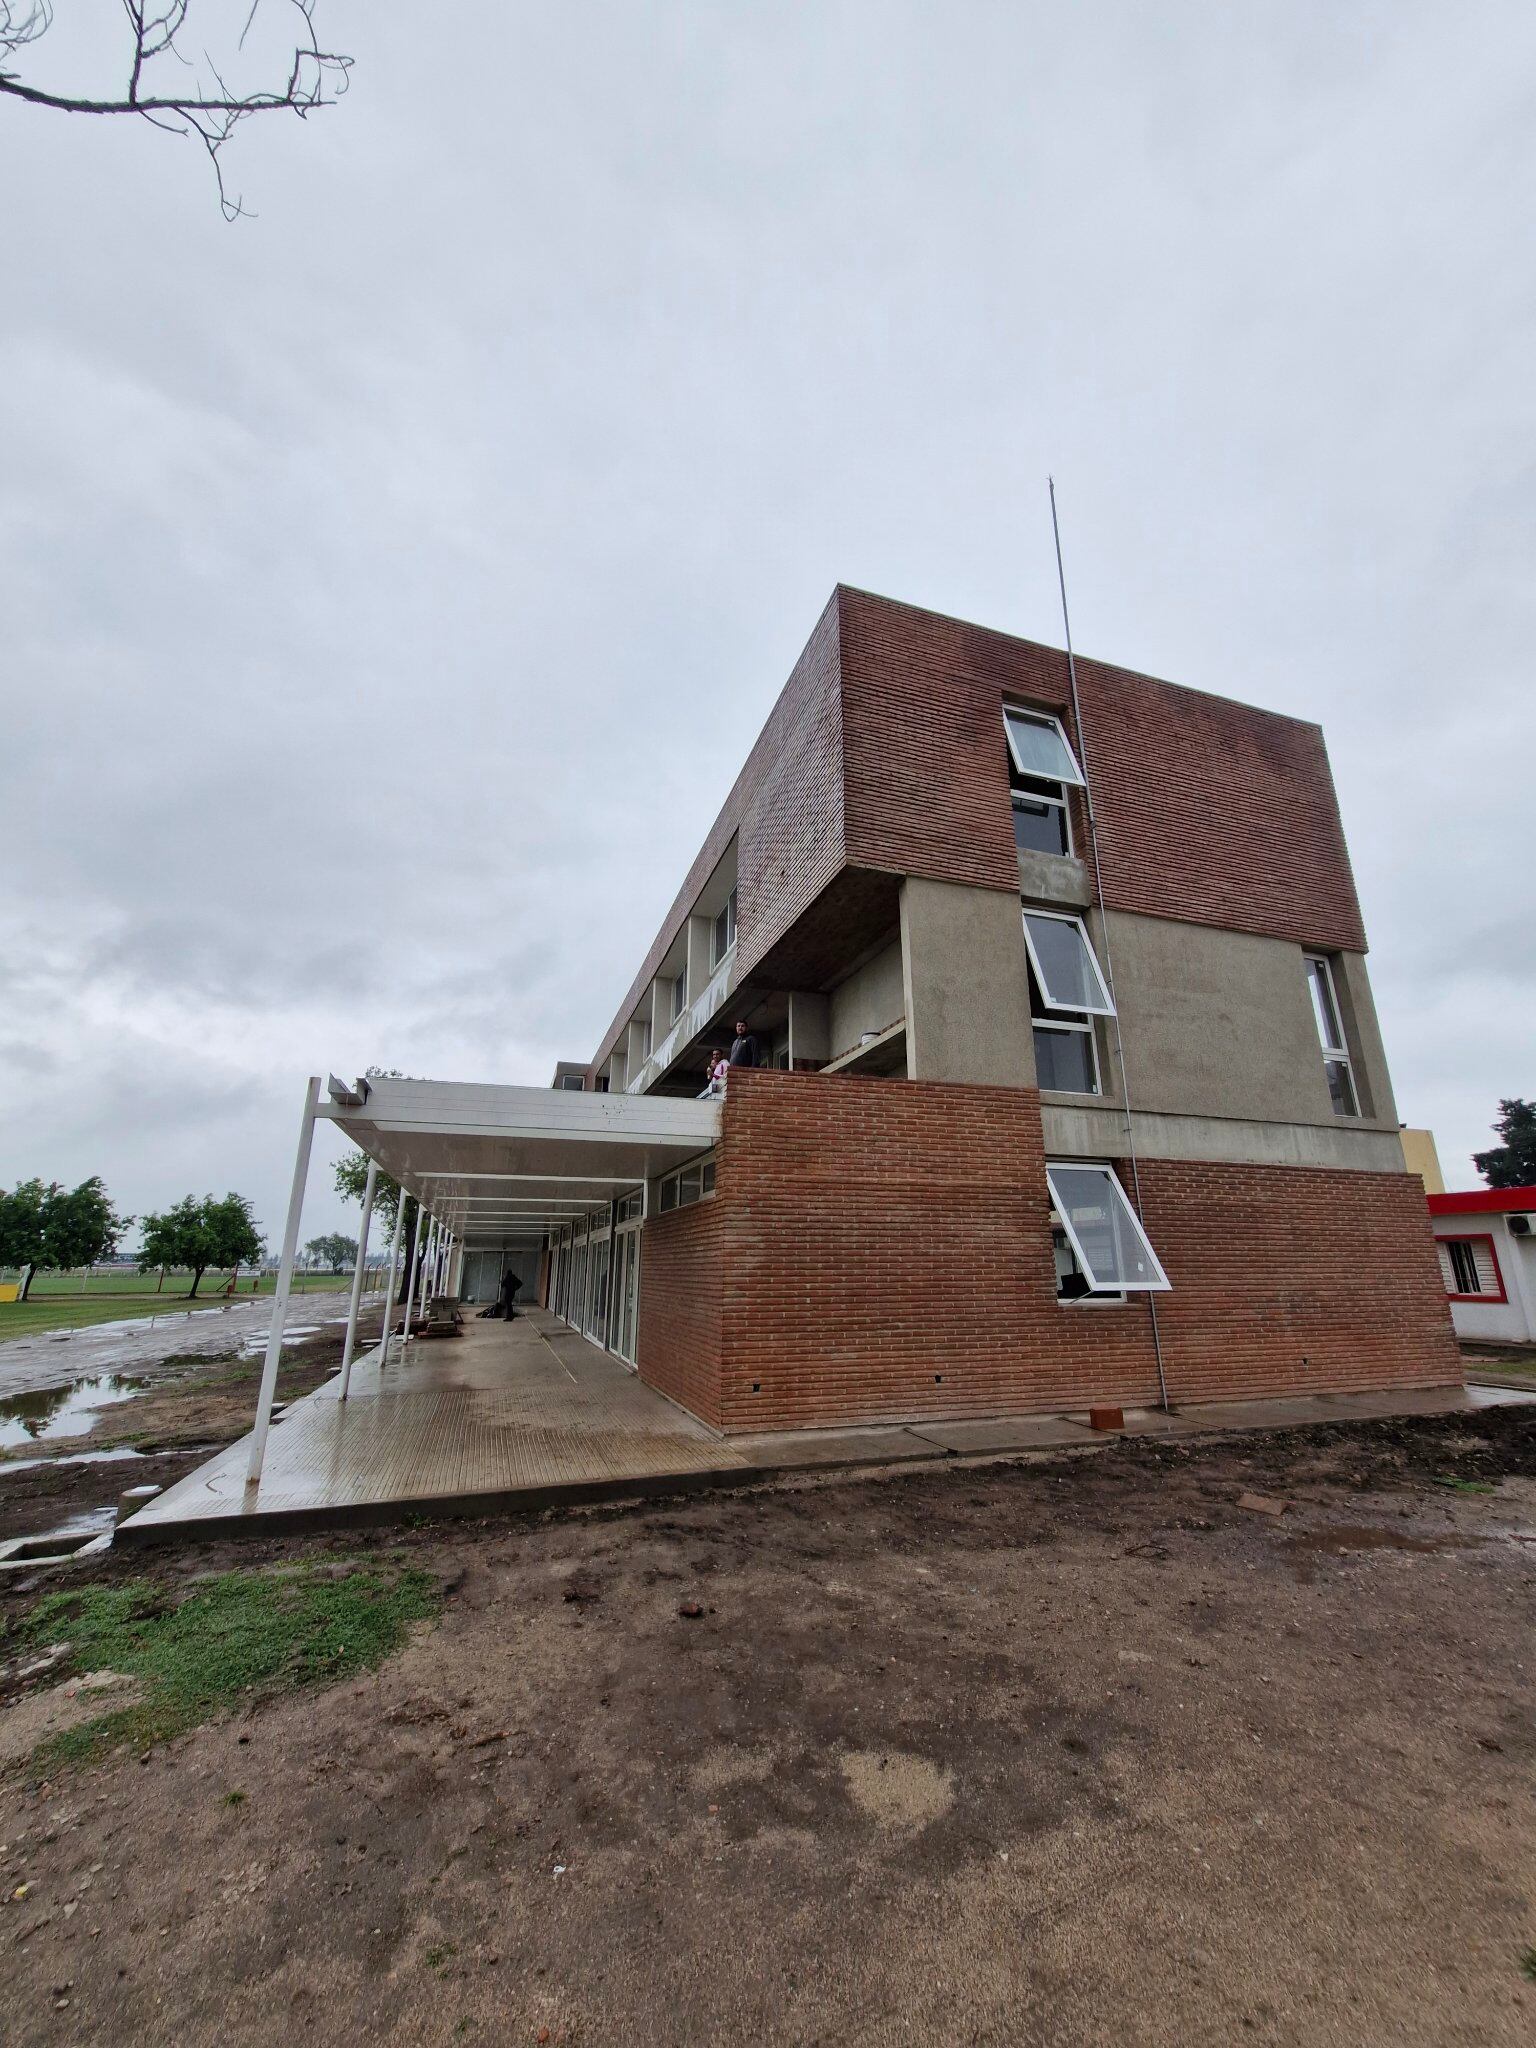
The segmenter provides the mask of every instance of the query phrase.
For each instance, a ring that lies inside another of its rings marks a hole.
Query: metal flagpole
[[[321,1080],[313,1075],[307,1085],[289,1205],[274,1297],[273,1311],[259,1392],[246,1484],[248,1493],[258,1487],[263,1464],[283,1340]]]
[[[1082,720],[1066,590],[1060,532],[1053,477],[1047,477],[1067,656],[1073,720],[1078,746],[1078,758],[1084,780],[1084,797],[1093,862],[1095,895],[1100,913],[1105,975],[1111,1000],[1115,1001],[1111,937],[1104,902],[1101,863],[1088,753]],[[1138,1159],[1135,1145],[1132,1105],[1118,1008],[1113,1018],[1117,1063],[1120,1070],[1127,1147],[1132,1176],[1136,1212],[1144,1221]],[[1169,1411],[1169,1400],[1155,1294],[1147,1294],[1162,1409]]]
[[[342,1357],[340,1399],[345,1402],[348,1395],[373,1206],[378,1174],[377,1163],[370,1159],[366,1179],[359,1240]]]

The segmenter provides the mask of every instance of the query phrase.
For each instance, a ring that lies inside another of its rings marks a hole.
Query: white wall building
[[[1428,1204],[1455,1328],[1459,1338],[1494,1342],[1536,1343],[1536,1185],[1516,1188],[1430,1194]]]

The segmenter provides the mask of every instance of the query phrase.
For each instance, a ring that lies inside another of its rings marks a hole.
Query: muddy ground
[[[0,1781],[0,2032],[8,2042],[815,2043],[1178,2044],[1524,2044],[1536,2037],[1536,1989],[1520,1960],[1536,1943],[1532,1622],[1536,1598],[1536,1426],[1527,1407],[1175,1445],[1131,1440],[1091,1454],[816,1480],[633,1508],[107,1558],[76,1573],[154,1576],[172,1597],[201,1572],[298,1556],[399,1555],[436,1573],[448,1596],[442,1618],[366,1681],[255,1705],[152,1752],[46,1778],[23,1766]],[[1278,1518],[1237,1505],[1245,1492],[1289,1501]],[[11,1625],[34,1597],[11,1586],[1,1597]]]
[[[131,1486],[173,1484],[251,1427],[262,1366],[261,1355],[241,1350],[224,1356],[172,1355],[125,1377],[132,1397],[105,1402],[78,1434],[43,1439],[0,1450],[0,1539],[37,1535],[96,1517],[107,1524],[121,1494]],[[285,1348],[275,1398],[289,1401],[323,1383],[339,1369],[343,1330],[332,1324],[314,1338]],[[0,1408],[40,1407],[61,1389],[16,1394]],[[364,1343],[377,1339],[377,1315],[360,1325]],[[88,1454],[129,1451],[131,1456],[91,1462]]]

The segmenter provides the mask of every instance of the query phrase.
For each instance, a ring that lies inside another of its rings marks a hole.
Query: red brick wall
[[[1068,666],[1063,652],[862,593],[840,589],[846,842],[849,864],[1017,891],[1000,705],[1007,697],[1055,710],[1087,755],[1098,817],[1108,907],[1350,950],[1364,950],[1364,934],[1322,734],[1317,726],[1082,658],[1077,663],[1085,733],[1072,728]]]
[[[740,966],[743,977],[792,936],[796,923],[844,871],[915,876],[1018,891],[1000,711],[1006,697],[1057,711],[1088,759],[1098,813],[1108,907],[1348,950],[1364,950],[1364,934],[1322,736],[1316,726],[1086,659],[1077,662],[1085,732],[1073,729],[1067,661],[1062,651],[839,586],[816,626],[596,1054],[602,1064],[734,834],[738,839]],[[1073,802],[1078,846],[1087,850],[1081,803]]]
[[[719,1426],[720,1362],[722,1351],[722,1283],[725,1210],[716,1200],[708,1200],[649,1219],[642,1228],[639,1308],[636,1358],[640,1377],[710,1423]]]
[[[1408,1174],[1145,1160],[1140,1170],[1146,1225],[1174,1285],[1158,1306],[1172,1393],[1185,1399],[1243,1397],[1271,1390],[1326,1391],[1454,1382],[1463,1376],[1419,1178]]]
[[[648,1223],[641,1279],[641,1374],[720,1427],[746,1429],[1075,1408],[1097,1399],[1149,1404],[1158,1393],[1148,1305],[1065,1309],[1055,1302],[1038,1100],[1031,1091],[755,1072],[734,1075],[725,1110],[715,1199]],[[1418,1180],[1408,1175],[1144,1162],[1142,1181],[1149,1231],[1175,1287],[1157,1304],[1172,1400],[1449,1383],[1460,1370]]]

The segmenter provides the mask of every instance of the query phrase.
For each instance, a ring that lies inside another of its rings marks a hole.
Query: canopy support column
[[[384,1309],[381,1339],[381,1363],[387,1365],[391,1339],[396,1285],[399,1263],[400,1246],[402,1235],[401,1220],[405,1198],[403,1190],[398,1195],[394,1226],[391,1237],[391,1251],[388,1280],[384,1300]]]
[[[407,1280],[407,1287],[403,1326],[401,1358],[403,1362],[411,1333],[410,1329],[421,1245],[422,1223],[422,1207],[418,1199]]]
[[[253,1496],[260,1482],[281,1353],[321,1082],[319,1076],[311,1076],[307,1085],[289,1205],[277,1279],[272,1316],[259,1393],[246,1483],[247,1498]]]
[[[368,1246],[370,1226],[378,1174],[377,1163],[370,1159],[366,1178],[359,1238],[342,1358],[340,1400],[345,1401],[348,1395]]]

